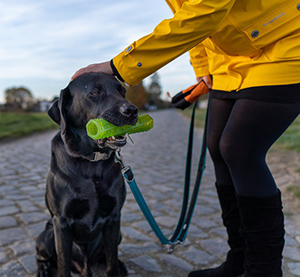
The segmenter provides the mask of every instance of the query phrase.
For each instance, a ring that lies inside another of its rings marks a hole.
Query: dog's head
[[[101,118],[117,126],[129,125],[133,125],[137,122],[138,110],[136,107],[125,99],[126,89],[112,76],[101,73],[89,73],[80,76],[71,82],[66,88],[62,90],[59,98],[51,107],[48,112],[49,116],[61,126],[61,135],[64,142],[68,147],[69,151],[77,156],[78,152],[86,156],[92,149],[92,152],[104,152],[113,149],[120,148],[126,144],[126,136],[108,138],[95,141],[88,137],[86,131],[86,124],[90,119]]]

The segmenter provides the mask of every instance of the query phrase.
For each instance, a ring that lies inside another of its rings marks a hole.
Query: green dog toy
[[[138,117],[138,122],[134,125],[132,125],[116,126],[110,123],[103,119],[92,119],[87,123],[86,128],[88,136],[95,140],[114,136],[119,136],[127,134],[131,134],[135,133],[144,132],[148,131],[153,128],[153,120],[149,115],[145,114]]]

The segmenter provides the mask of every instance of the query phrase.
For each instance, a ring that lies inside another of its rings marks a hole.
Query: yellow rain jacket
[[[173,18],[164,20],[158,24],[152,33],[134,42],[113,59],[113,63],[120,75],[128,84],[134,85],[177,57],[190,50],[191,62],[194,68],[196,75],[200,77],[209,74],[214,76],[213,89],[230,91],[249,87],[269,85],[278,85],[300,83],[300,0],[183,0],[166,0],[174,14]]]

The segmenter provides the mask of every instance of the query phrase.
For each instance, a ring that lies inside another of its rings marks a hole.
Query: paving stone
[[[285,245],[296,246],[298,246],[297,238],[297,236],[295,240],[293,237],[292,237],[286,234],[285,237]]]
[[[203,205],[201,205],[197,204],[195,208],[195,212],[199,213],[200,214],[206,216],[204,215],[209,215],[215,213],[216,211],[215,209],[211,208],[211,205],[210,207]]]
[[[188,235],[196,238],[203,238],[203,239],[208,237],[209,236],[208,233],[205,232],[193,225],[190,225],[188,232]]]
[[[18,204],[22,211],[23,212],[27,213],[37,211],[39,211],[39,208],[33,204],[34,203],[28,200],[21,200],[23,201],[18,201]]]
[[[131,222],[143,219],[143,216],[138,214],[138,215],[135,213],[122,213],[122,220],[124,220],[126,222]]]
[[[123,235],[124,233],[124,235],[136,240],[146,241],[150,241],[152,240],[148,237],[142,234],[142,233],[135,229],[131,227],[123,227],[121,228]]]
[[[162,272],[162,269],[156,260],[146,255],[142,255],[135,258],[128,260],[134,263],[136,265],[140,267],[144,270],[150,272]]]
[[[27,193],[30,194],[31,198],[32,197],[44,196],[45,194],[46,193],[42,190],[34,190],[36,191],[31,191]]]
[[[300,263],[288,263],[288,266],[292,274],[294,274],[296,276],[300,276]]]
[[[285,224],[285,229],[288,234],[292,236],[299,235],[300,235],[300,230],[299,230],[294,226],[290,224]]]
[[[43,197],[32,197],[31,199],[34,204],[37,205],[38,208],[46,208],[45,199],[44,195]]]
[[[27,255],[20,258],[19,259],[20,262],[25,269],[27,273],[32,274],[36,271],[37,267],[36,266],[36,260],[34,255]]]
[[[26,228],[25,228],[28,235],[29,236],[34,238],[38,236],[45,228],[45,226],[47,222],[48,221],[44,221],[34,224],[26,226]]]
[[[157,217],[156,220],[159,225],[167,227],[176,227],[178,221],[177,219],[166,216],[160,216],[162,217]]]
[[[193,223],[197,225],[201,228],[206,229],[214,228],[220,225],[217,224],[217,223],[208,218],[198,217],[195,216],[192,221]]]
[[[10,245],[10,250],[11,248],[13,252],[16,257],[21,255],[35,251],[35,240],[31,239],[26,239],[28,240],[18,241],[11,246]]]
[[[164,262],[180,269],[187,272],[191,271],[193,268],[193,266],[189,264],[189,263],[182,259],[174,255],[166,254],[159,254],[159,256],[162,260]]]
[[[151,227],[145,219],[142,221],[136,222],[131,225],[134,227],[136,227],[146,232],[147,232],[147,233],[152,231],[152,228]]]
[[[296,247],[289,246],[285,246],[283,252],[283,256],[287,258],[292,259],[296,261],[300,261],[300,252],[298,248]]]
[[[215,228],[210,231],[210,233],[215,234],[227,239],[228,236],[225,228],[223,227],[218,227],[220,228]]]
[[[0,210],[0,216],[8,215],[13,214],[19,213],[20,210],[15,206],[6,206],[4,209],[3,206]]]
[[[3,216],[5,217],[0,217],[0,229],[5,228],[14,227],[18,225],[17,221],[14,217],[10,216]]]
[[[159,252],[157,251],[162,251],[162,248],[157,245],[156,244],[151,242],[152,243],[141,244],[143,245],[134,244],[130,243],[126,244],[122,244],[121,243],[120,248],[124,253],[125,254],[131,254],[140,255],[148,253]]]
[[[6,256],[5,249],[2,247],[0,247],[0,264],[5,263],[8,261],[7,254]]]
[[[200,266],[204,266],[213,262],[217,261],[217,259],[213,256],[204,251],[197,249],[193,246],[190,246],[187,251],[179,253],[182,255],[188,260]]]
[[[20,228],[9,228],[11,229],[6,229],[0,230],[0,246],[3,246],[11,243],[17,240],[24,239],[26,236],[25,231]]]
[[[229,248],[225,240],[224,240],[220,238],[211,238],[213,239],[201,240],[200,243],[204,249],[208,251],[208,253],[218,257],[223,257],[228,252]]]
[[[41,212],[35,212],[31,213],[26,213],[20,214],[17,216],[23,223],[27,224],[36,223],[34,222],[44,221],[44,222],[49,219],[49,215],[45,213]]]
[[[8,199],[13,200],[25,200],[29,198],[29,196],[28,196],[24,194],[25,195],[16,194],[15,190],[12,194],[6,194],[6,196],[4,196]]]
[[[15,261],[11,261],[11,262],[4,264],[0,269],[0,276],[3,277],[22,277],[26,276],[26,273],[22,266],[19,262]]]
[[[0,207],[11,206],[15,203],[14,202],[10,200],[6,199],[0,199]]]

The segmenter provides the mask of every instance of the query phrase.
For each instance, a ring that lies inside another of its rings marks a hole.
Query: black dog
[[[58,101],[53,104],[48,113],[51,118],[60,125],[60,132],[52,139],[51,166],[47,179],[46,196],[46,204],[51,214],[52,218],[47,224],[45,229],[37,239],[37,254],[38,276],[42,277],[51,276],[52,267],[58,267],[58,276],[71,277],[71,271],[79,273],[83,276],[92,276],[90,265],[97,263],[105,263],[107,276],[127,276],[127,270],[124,264],[118,260],[118,245],[121,239],[120,230],[120,212],[124,202],[126,191],[121,172],[121,166],[114,161],[115,151],[126,144],[126,137],[122,136],[105,139],[95,140],[88,138],[85,127],[87,122],[94,118],[103,118],[116,126],[132,125],[137,122],[138,109],[125,99],[125,90],[114,77],[104,74],[91,73],[82,75],[70,83],[66,89],[62,90]]]

